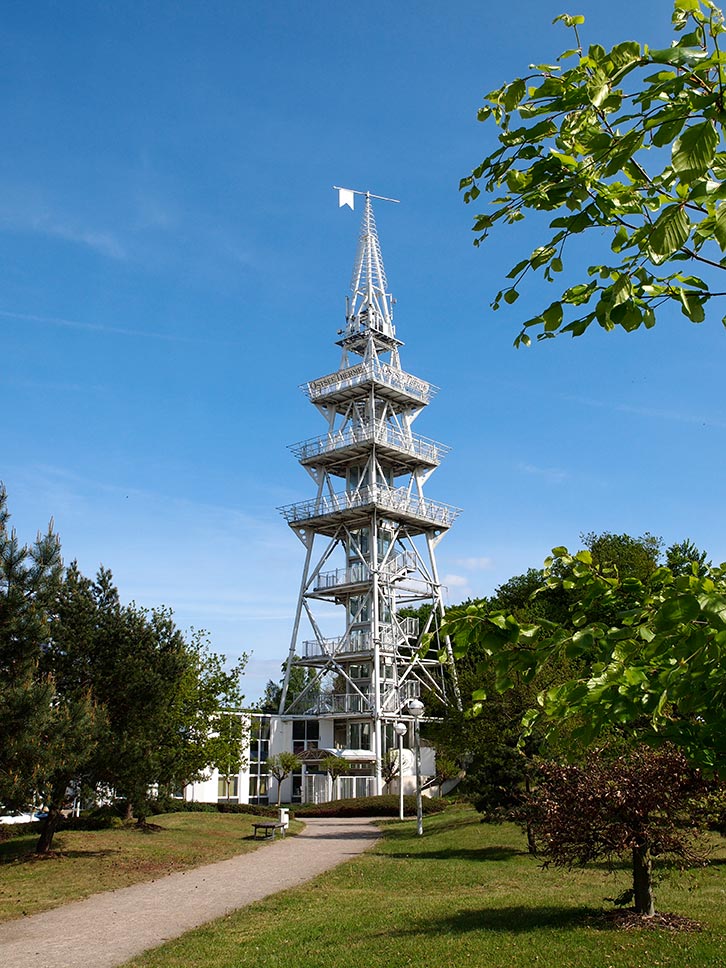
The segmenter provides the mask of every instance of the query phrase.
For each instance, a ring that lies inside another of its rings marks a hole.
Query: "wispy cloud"
[[[61,239],[73,243],[85,246],[109,258],[120,260],[126,259],[127,254],[126,249],[116,235],[109,231],[85,224],[80,219],[54,213],[47,204],[31,193],[21,192],[15,197],[0,199],[0,226],[19,232],[38,234]]]
[[[717,418],[710,414],[690,413],[663,408],[629,404],[624,402],[616,403],[612,401],[571,395],[561,395],[562,399],[577,404],[618,413],[625,413],[657,420],[689,424],[698,424],[704,426],[720,428],[726,428],[726,420]]]
[[[540,467],[529,463],[520,463],[517,468],[522,472],[531,475],[539,477],[551,484],[558,484],[568,479],[570,475],[567,471],[557,468]]]
[[[103,334],[117,335],[136,338],[153,339],[176,343],[207,344],[222,345],[226,346],[239,345],[239,341],[225,340],[210,340],[199,337],[187,336],[175,333],[166,333],[150,330],[121,327],[100,323],[87,322],[59,317],[22,313],[6,310],[0,310],[0,317],[25,321],[25,322],[62,327]]]
[[[468,578],[462,575],[454,573],[446,573],[441,580],[442,584],[446,590],[457,590],[454,597],[456,601],[461,601],[472,597],[472,591]]]
[[[36,229],[42,233],[86,246],[105,256],[123,261],[126,257],[126,250],[117,238],[109,232],[90,229],[49,219],[37,221]]]
[[[455,564],[465,569],[474,571],[483,570],[491,570],[494,566],[494,560],[489,557],[464,557],[455,559]]]

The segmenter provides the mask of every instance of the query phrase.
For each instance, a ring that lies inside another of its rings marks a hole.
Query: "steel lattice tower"
[[[393,320],[393,299],[388,289],[370,195],[366,192],[362,226],[346,309],[346,325],[337,344],[343,351],[338,371],[305,384],[303,390],[327,423],[327,433],[291,446],[291,450],[316,484],[315,498],[279,509],[306,549],[306,554],[280,705],[280,715],[333,719],[336,746],[371,749],[376,764],[377,792],[381,792],[381,761],[394,744],[393,723],[406,717],[405,707],[412,698],[436,696],[440,700],[459,701],[449,642],[443,643],[447,661],[440,661],[437,631],[443,614],[442,591],[435,561],[435,548],[458,514],[458,509],[425,498],[423,487],[449,448],[412,432],[412,424],[436,393],[436,387],[402,370]],[[345,632],[333,638],[324,636],[317,616],[322,603],[335,603],[345,611]],[[293,697],[288,685],[296,666],[306,670],[304,690]],[[430,606],[424,620],[401,616],[401,610]],[[306,639],[302,623],[308,624],[313,636]]]

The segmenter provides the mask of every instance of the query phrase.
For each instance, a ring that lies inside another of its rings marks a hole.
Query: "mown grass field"
[[[630,883],[627,868],[614,875],[599,867],[573,873],[543,869],[525,852],[523,836],[514,826],[483,826],[472,810],[454,810],[425,820],[425,837],[417,839],[413,824],[386,823],[386,835],[375,850],[295,890],[280,894],[204,927],[128,963],[127,968],[343,968],[438,968],[468,966],[479,968],[716,968],[726,965],[726,840],[715,838],[712,867],[676,876],[659,886],[656,897],[659,909],[698,919],[704,927],[700,932],[614,929],[603,920],[602,912],[613,907],[603,899],[620,893]]]
[[[251,840],[253,816],[241,814],[175,813],[152,818],[163,830],[145,833],[131,826],[102,831],[66,831],[55,835],[53,856],[37,859],[33,853],[37,836],[24,836],[0,844],[0,921],[31,914],[102,891],[114,889],[227,858],[263,846],[263,842]],[[291,829],[300,829],[303,825],[296,822]]]

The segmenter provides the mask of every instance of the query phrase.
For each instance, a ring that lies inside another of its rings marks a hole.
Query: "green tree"
[[[53,734],[55,685],[53,679],[40,668],[42,652],[48,639],[50,615],[62,574],[59,538],[53,533],[52,524],[44,535],[39,534],[33,546],[21,544],[14,529],[10,529],[6,490],[0,483],[0,737],[0,805],[6,810],[21,809],[34,800],[48,764],[52,759],[51,743]]]
[[[674,576],[692,573],[694,566],[698,575],[703,577],[711,566],[711,562],[707,560],[707,552],[699,550],[689,538],[673,544],[666,550],[666,565]]]
[[[637,737],[657,746],[668,740],[681,749],[693,765],[723,772],[726,763],[726,566],[675,576],[667,567],[659,567],[646,580],[621,576],[614,565],[597,565],[588,549],[571,556],[565,548],[556,548],[546,563],[544,588],[566,588],[571,597],[571,618],[567,624],[547,621],[523,622],[505,611],[488,612],[474,606],[451,622],[447,630],[453,636],[455,651],[464,654],[472,647],[487,654],[497,690],[509,690],[517,680],[533,684],[540,673],[566,660],[580,665],[575,675],[542,690],[524,719],[525,732],[537,731],[553,738],[564,729],[573,740],[587,746],[616,729],[637,729]],[[474,694],[475,706],[484,707],[487,697],[486,687]]]
[[[285,778],[295,771],[301,768],[302,764],[298,757],[294,753],[286,752],[282,752],[268,758],[266,762],[267,772],[274,777],[277,782],[277,807],[281,802],[281,798],[282,784]]]
[[[89,770],[97,748],[103,714],[97,709],[81,667],[74,668],[74,640],[67,640],[59,653],[55,639],[66,593],[59,542],[51,528],[30,547],[19,544],[15,531],[8,531],[7,497],[4,488],[0,488],[0,687],[0,799],[6,808],[16,808],[41,800],[48,811],[36,848],[40,854],[49,851],[70,786]],[[73,637],[82,636],[80,621]],[[55,663],[55,657],[62,655],[62,661]]]
[[[232,753],[226,737],[214,728],[224,708],[240,704],[239,679],[244,663],[226,671],[223,658],[211,652],[202,632],[186,637],[176,628],[169,610],[157,609],[148,612],[133,605],[123,606],[109,570],[101,568],[94,582],[82,575],[74,562],[68,570],[59,593],[42,662],[56,685],[56,707],[73,713],[84,725],[88,751],[56,758],[56,766],[48,781],[53,805],[62,798],[71,778],[112,788],[129,802],[129,811],[143,824],[150,787],[175,788],[191,781],[213,766],[227,764]],[[45,826],[52,838],[52,824]],[[237,749],[242,741],[235,737]]]
[[[648,532],[636,538],[626,534],[617,534],[606,532],[598,534],[591,532],[579,536],[592,556],[593,564],[598,567],[615,566],[621,578],[635,578],[645,582],[658,566],[663,542],[661,538],[652,535]]]
[[[319,766],[322,771],[327,773],[330,778],[332,788],[337,794],[336,787],[336,782],[339,777],[351,772],[352,766],[349,761],[339,756],[331,755],[321,760]]]
[[[722,50],[723,16],[710,0],[675,0],[672,21],[677,34],[672,46],[659,50],[628,40],[606,50],[597,43],[584,50],[579,33],[584,17],[563,15],[555,19],[573,30],[574,42],[555,65],[540,65],[488,94],[478,116],[499,126],[498,145],[460,184],[467,204],[483,195],[493,196],[488,210],[474,217],[475,245],[480,245],[497,222],[514,223],[533,213],[555,213],[532,252],[514,266],[507,277],[510,281],[496,296],[492,307],[516,302],[523,281],[540,271],[550,284],[561,274],[566,280],[559,297],[524,324],[514,343],[529,345],[531,329],[543,340],[565,331],[580,336],[594,321],[608,331],[619,325],[627,331],[654,326],[659,309],[674,303],[691,322],[703,322],[710,301],[725,294],[720,274],[726,267],[726,161],[724,91],[726,76]],[[585,278],[572,282],[573,247],[582,253],[584,243],[601,254],[592,257]],[[602,241],[609,240],[609,250],[602,252]]]

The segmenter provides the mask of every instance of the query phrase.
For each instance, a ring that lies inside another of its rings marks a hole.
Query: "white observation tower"
[[[440,643],[437,633],[443,613],[442,591],[435,561],[435,547],[458,515],[458,509],[426,498],[423,487],[449,448],[413,432],[413,423],[435,394],[436,387],[402,369],[393,317],[393,300],[388,288],[370,194],[365,192],[363,219],[346,308],[346,321],[337,344],[342,351],[338,370],[303,385],[304,392],[324,419],[326,432],[289,448],[315,483],[315,497],[280,509],[306,551],[279,711],[283,717],[318,720],[321,745],[359,753],[359,766],[374,778],[373,792],[382,793],[381,769],[389,750],[396,750],[395,722],[408,720],[407,703],[417,697],[459,702],[449,642]],[[320,627],[330,621],[333,604],[340,607],[339,635],[331,636]],[[405,617],[406,609],[419,609],[424,618]],[[291,690],[291,679],[304,687]]]

